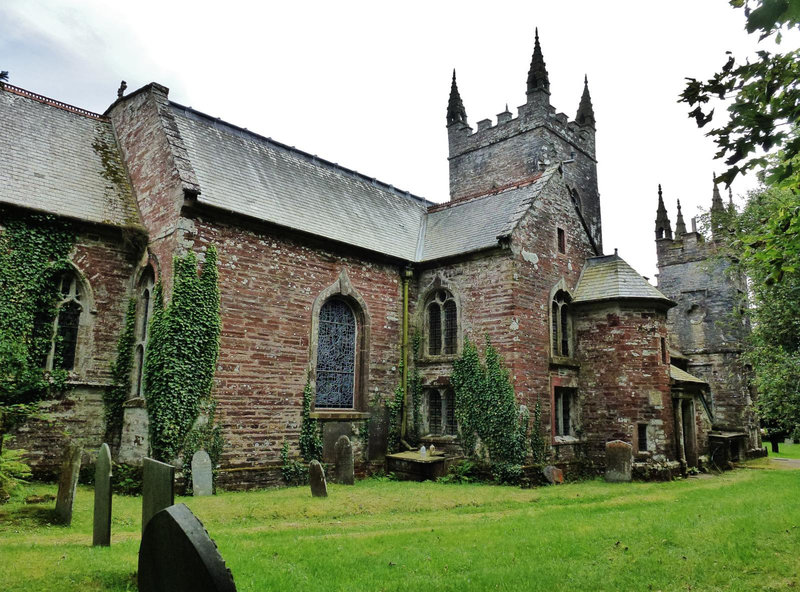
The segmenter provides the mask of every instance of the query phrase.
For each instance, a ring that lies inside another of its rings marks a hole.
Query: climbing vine
[[[163,288],[160,282],[155,285],[153,313],[150,324],[144,372],[144,389],[149,418],[150,444],[154,458],[167,462],[177,458],[183,449],[188,435],[197,421],[203,408],[209,409],[213,379],[218,354],[220,326],[218,277],[216,249],[212,246],[208,249],[202,272],[198,277],[196,255],[191,252],[184,257],[175,257],[172,300],[165,309]],[[213,446],[213,442],[203,442],[203,446]]]
[[[545,462],[547,453],[545,440],[541,428],[541,418],[542,416],[541,403],[538,396],[534,407],[533,422],[530,439],[531,443],[533,463],[543,465]]]
[[[132,386],[131,381],[134,353],[135,338],[136,304],[135,298],[129,298],[123,328],[117,343],[117,355],[115,361],[111,363],[112,384],[105,391],[103,395],[106,424],[106,442],[118,443],[120,438],[123,418],[123,405],[130,395]]]
[[[300,438],[300,452],[304,460],[309,463],[313,460],[322,461],[323,442],[320,433],[321,427],[318,420],[311,418],[311,411],[313,395],[310,381],[307,379],[303,394],[303,405]]]
[[[0,349],[0,451],[2,447],[2,436],[15,425],[23,422],[37,411],[37,401],[53,393],[66,390],[68,371],[60,369],[61,343],[57,337],[51,371],[45,368],[53,340],[53,332],[60,292],[58,276],[71,269],[69,255],[75,243],[75,235],[70,225],[51,216],[34,214],[23,217],[4,216],[4,227],[0,233]]]
[[[408,438],[410,443],[415,446],[419,445],[422,427],[421,408],[423,395],[422,388],[422,379],[418,367],[418,361],[422,340],[421,335],[419,331],[415,331],[412,337],[412,363],[408,387],[411,395],[412,419],[411,429],[408,433]]]
[[[400,451],[401,445],[402,416],[403,408],[403,392],[402,385],[398,385],[395,390],[392,397],[386,401],[386,405],[388,416],[388,424],[387,453],[392,454]],[[403,365],[401,360],[400,367],[400,374],[402,375],[403,369]]]
[[[481,361],[478,349],[469,339],[465,339],[462,355],[454,361],[451,381],[455,392],[455,411],[460,430],[461,443],[468,455],[478,456],[485,450],[496,478],[500,481],[514,481],[521,473],[521,465],[527,453],[526,439],[527,419],[519,412],[509,375],[499,354],[487,339],[485,351],[485,364]],[[479,438],[482,452],[475,449]]]

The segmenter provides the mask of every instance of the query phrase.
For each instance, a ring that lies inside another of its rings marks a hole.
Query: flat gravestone
[[[111,519],[112,497],[111,481],[112,467],[110,448],[104,442],[98,452],[95,470],[95,484],[93,534],[93,546],[109,546],[111,541]]]
[[[335,447],[335,478],[337,484],[354,485],[354,457],[352,445],[350,440],[346,435],[341,435],[336,442]]]
[[[199,450],[193,454],[191,462],[192,484],[193,496],[208,496],[213,494],[213,488],[212,465],[211,460],[208,454],[205,450]]]
[[[183,503],[159,511],[151,519],[144,530],[138,556],[138,592],[236,592],[236,587],[232,576],[214,542],[209,536],[203,525]]]
[[[606,465],[605,480],[611,482],[630,482],[632,477],[632,446],[628,443],[620,440],[616,440],[606,443]]]
[[[67,525],[71,524],[75,494],[77,486],[81,462],[82,449],[79,446],[71,444],[66,449],[61,465],[55,511],[57,520],[63,524]]]
[[[327,486],[324,471],[322,465],[316,460],[312,460],[309,466],[309,481],[313,498],[314,497],[327,497]]]
[[[142,506],[142,528],[143,532],[149,521],[156,513],[174,504],[174,466],[149,458],[143,458]]]
[[[543,475],[550,484],[563,484],[564,481],[563,472],[562,470],[552,465],[547,465],[542,471]]]

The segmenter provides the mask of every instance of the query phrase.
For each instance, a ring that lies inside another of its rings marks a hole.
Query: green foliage
[[[11,441],[12,437],[7,435],[0,435],[3,440],[3,445],[0,449],[0,505],[9,499],[12,490],[21,482],[32,475],[30,468],[22,459],[26,451],[21,449],[10,449],[5,445]]]
[[[392,454],[400,451],[401,447],[402,414],[403,412],[403,392],[402,385],[398,385],[394,392],[392,397],[386,401],[386,405],[388,416],[388,424],[387,453]],[[403,369],[401,360],[400,369],[401,376]]]
[[[455,411],[460,430],[461,443],[468,455],[476,455],[475,446],[478,438],[488,454],[496,478],[501,482],[512,481],[520,476],[520,464],[525,460],[527,421],[521,420],[513,388],[510,382],[508,371],[495,348],[488,341],[485,350],[485,364],[481,361],[477,348],[469,339],[465,339],[462,356],[454,361],[451,381],[455,392]]]
[[[144,391],[147,400],[152,454],[155,458],[169,463],[180,454],[186,438],[199,416],[202,406],[209,402],[218,352],[220,327],[218,278],[216,251],[213,246],[208,249],[202,272],[198,278],[196,256],[191,252],[184,257],[174,259],[174,275],[172,301],[164,308],[163,289],[159,281],[155,288],[153,313],[150,326],[144,372]]]
[[[412,337],[412,362],[408,386],[411,400],[412,412],[412,424],[410,429],[407,434],[407,439],[412,446],[418,446],[420,442],[422,421],[421,416],[421,408],[423,396],[422,381],[418,366],[419,353],[421,349],[422,339],[421,335],[419,331],[415,331]]]
[[[723,123],[708,132],[718,146],[717,158],[724,158],[728,168],[717,180],[730,184],[738,174],[749,170],[766,169],[766,182],[796,188],[800,179],[800,136],[797,131],[800,117],[800,50],[795,49],[782,53],[772,53],[762,48],[757,54],[757,59],[740,62],[729,52],[727,60],[718,73],[704,82],[690,77],[679,100],[694,108],[689,114],[701,128],[714,120],[715,109],[709,104],[715,99],[726,102],[728,115]],[[784,31],[797,28],[800,21],[800,11],[797,0],[754,0],[755,8],[751,10],[749,0],[728,0],[732,6],[743,9],[748,33],[760,32],[759,41],[770,38],[780,45]]]
[[[142,491],[143,467],[121,463],[113,463],[112,467],[111,486],[114,493],[131,496],[140,495]]]
[[[135,338],[136,304],[135,298],[131,298],[128,302],[123,328],[117,343],[117,356],[115,361],[111,363],[112,384],[105,389],[103,396],[105,410],[106,432],[105,438],[107,442],[118,442],[120,437],[123,419],[123,405],[130,395],[132,387],[131,382],[131,376],[133,365]]]
[[[199,416],[194,425],[185,438],[182,450],[183,470],[185,485],[187,492],[192,491],[192,474],[191,463],[193,455],[200,450],[205,450],[209,456],[212,468],[212,480],[215,485],[218,474],[218,467],[224,445],[221,426],[215,421],[217,402],[210,397],[201,402],[201,410]]]
[[[310,417],[313,395],[310,381],[307,381],[303,393],[303,400],[302,417],[300,437],[300,453],[306,463],[316,460],[321,462],[322,458],[323,443],[321,435],[321,426],[319,421]]]
[[[309,479],[308,466],[296,460],[289,458],[289,443],[284,440],[280,454],[281,464],[281,472],[283,480],[287,485],[294,486],[304,485],[308,483]]]
[[[542,431],[541,420],[542,415],[541,404],[538,396],[534,407],[533,422],[530,439],[531,440],[532,458],[534,464],[543,465],[547,458],[547,445]]]
[[[474,472],[476,466],[474,462],[466,459],[452,464],[449,469],[447,474],[436,481],[443,483],[455,484],[468,483],[475,481],[476,479]]]
[[[5,216],[3,223],[5,227],[0,234],[0,308],[0,434],[7,432],[13,425],[23,422],[36,410],[36,402],[56,392],[65,390],[68,372],[59,368],[60,348],[57,342],[52,372],[44,369],[53,338],[53,325],[60,296],[58,279],[65,271],[70,270],[69,255],[75,243],[75,235],[69,225],[50,216],[35,214],[20,218]]]

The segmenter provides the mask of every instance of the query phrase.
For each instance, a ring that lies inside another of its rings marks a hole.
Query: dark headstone
[[[628,443],[620,440],[616,440],[606,443],[606,465],[605,480],[611,482],[630,482],[632,477],[632,446]]]
[[[205,450],[199,450],[193,454],[191,463],[192,483],[193,496],[208,496],[213,494],[213,488],[212,465],[211,460],[208,454]]]
[[[149,458],[143,459],[142,504],[142,529],[143,533],[149,520],[158,512],[174,504],[174,466]]]
[[[335,478],[337,484],[354,485],[354,458],[352,444],[346,435],[340,436],[335,445]]]
[[[325,421],[323,425],[322,433],[323,437],[323,456],[322,461],[328,463],[336,463],[335,448],[336,444],[341,436],[353,437],[353,421]]]
[[[111,519],[112,497],[111,481],[112,467],[110,448],[104,442],[98,452],[95,470],[95,483],[93,535],[93,546],[109,546],[111,541]]]
[[[71,524],[75,494],[77,486],[81,462],[82,449],[76,445],[69,445],[64,454],[61,466],[55,510],[57,520],[63,524],[67,525]]]
[[[543,475],[550,484],[563,484],[564,481],[563,472],[562,470],[552,465],[547,465],[542,471]]]
[[[323,467],[317,460],[312,460],[309,466],[309,481],[313,498],[314,497],[327,497],[327,486]]]
[[[159,511],[151,519],[144,530],[139,552],[138,569],[138,592],[235,592],[236,588],[231,574],[213,541],[209,536],[203,525],[183,503]]]

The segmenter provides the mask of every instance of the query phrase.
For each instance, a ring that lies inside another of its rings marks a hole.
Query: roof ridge
[[[110,121],[106,116],[78,107],[47,97],[7,83],[0,84],[0,90],[5,90],[17,95],[69,112],[89,118],[101,121]]]
[[[527,178],[520,181],[516,181],[493,189],[489,191],[471,194],[464,196],[445,202],[435,204],[428,207],[428,213],[437,212],[450,207],[454,207],[472,201],[493,196],[508,191],[528,186],[532,184],[542,177],[546,171],[540,171],[535,174]]]
[[[170,100],[169,102],[172,106],[185,111],[215,124],[221,124],[237,132],[264,142],[281,149],[301,156],[313,164],[333,169],[380,187],[395,195],[424,206],[435,203],[427,199],[379,180],[339,164],[278,141],[250,130],[231,123],[220,118],[216,118],[195,109]]]

